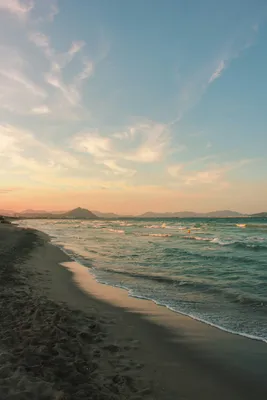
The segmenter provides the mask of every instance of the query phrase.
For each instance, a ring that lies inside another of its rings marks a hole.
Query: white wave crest
[[[115,233],[123,234],[126,232],[123,230],[115,229],[109,228],[111,229],[106,229],[110,232]]]

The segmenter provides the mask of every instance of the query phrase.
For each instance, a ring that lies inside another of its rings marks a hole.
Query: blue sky
[[[104,0],[75,1],[71,0],[0,0],[0,207],[65,209],[79,205],[104,211],[135,213],[146,211],[177,211],[187,209],[202,211],[227,208],[248,212],[267,210],[267,118],[266,114],[267,94],[267,81],[265,75],[267,68],[267,5],[266,1],[226,1],[138,0],[134,1]]]

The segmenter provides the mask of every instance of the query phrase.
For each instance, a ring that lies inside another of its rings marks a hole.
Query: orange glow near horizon
[[[248,194],[246,186],[234,185],[226,191],[206,190],[200,190],[197,192],[189,192],[153,187],[128,188],[123,190],[116,190],[68,191],[36,189],[22,190],[0,193],[0,209],[12,210],[18,212],[27,209],[51,211],[66,211],[77,207],[81,207],[102,212],[114,212],[120,214],[137,215],[148,211],[157,212],[167,212],[190,211],[203,212],[226,209],[229,209],[246,213],[265,211],[265,199],[267,195],[267,188],[263,189],[262,185],[258,184],[252,184],[253,188]],[[246,204],[244,204],[244,197],[246,197]]]

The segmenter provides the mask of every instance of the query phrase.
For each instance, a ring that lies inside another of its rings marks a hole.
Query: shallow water
[[[261,339],[267,341],[267,219],[254,219],[250,218],[238,219],[132,219],[83,221],[71,220],[30,220],[20,221],[20,226],[33,227],[50,235],[53,243],[59,246],[73,258],[89,268],[99,281],[128,289],[132,296],[150,299],[175,311],[181,312],[226,330]]]

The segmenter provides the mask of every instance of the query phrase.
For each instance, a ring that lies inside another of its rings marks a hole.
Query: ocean
[[[127,289],[130,296],[151,300],[176,312],[185,314],[193,318],[227,331],[257,339],[267,341],[267,219],[240,218],[210,219],[130,219],[108,220],[24,220],[19,222],[19,226],[35,228],[48,234],[51,238],[52,243],[60,247],[75,260],[88,268],[88,272],[94,275],[99,282]]]

